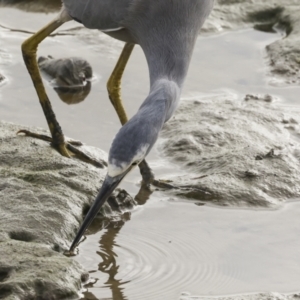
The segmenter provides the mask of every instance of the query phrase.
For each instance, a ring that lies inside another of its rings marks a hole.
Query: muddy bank
[[[173,178],[175,184],[184,187],[175,193],[187,198],[196,199],[223,206],[230,205],[238,206],[269,207],[277,206],[286,201],[300,196],[300,168],[299,121],[298,114],[294,109],[293,113],[272,103],[273,96],[248,95],[241,102],[233,93],[228,95],[208,96],[196,101],[182,101],[180,107],[174,117],[164,126],[158,147],[163,156],[182,166],[182,175],[177,177]]]
[[[261,293],[259,294],[243,295],[215,297],[200,297],[192,296],[192,297],[187,294],[180,297],[180,300],[298,300],[300,297],[300,293],[294,294],[285,295],[277,293],[270,293],[264,294],[266,293]]]
[[[53,149],[47,143],[29,138],[15,135],[21,126],[0,122],[0,247],[0,299],[71,299],[78,296],[81,279],[86,279],[87,275],[74,259],[65,257],[62,253],[70,244],[77,230],[85,212],[94,198],[106,173],[105,167],[99,169],[74,159],[63,158]],[[124,191],[118,190],[101,212],[105,215],[112,215],[117,218],[121,215],[123,208],[131,208],[134,204],[133,199]],[[106,154],[101,150],[85,147],[91,154],[105,164]]]
[[[0,7],[13,7],[24,10],[24,11],[39,12],[47,13],[51,12],[55,12],[60,10],[62,1],[60,0],[0,0]]]
[[[300,34],[300,4],[298,0],[284,0],[280,1],[272,0],[268,1],[258,0],[251,1],[245,0],[218,0],[210,17],[204,26],[203,31],[207,33],[218,32],[225,30],[246,28],[252,26],[259,30],[271,32],[277,31],[282,32],[283,38],[266,47],[267,55],[267,63],[272,76],[271,83],[275,85],[296,84],[300,83]]]

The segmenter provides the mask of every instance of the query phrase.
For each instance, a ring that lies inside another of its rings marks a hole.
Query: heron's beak
[[[130,170],[127,170],[127,171],[120,175],[115,177],[111,177],[107,175],[99,192],[94,202],[88,212],[70,248],[69,252],[72,253],[74,249],[80,240],[83,235],[85,231],[89,226],[97,214],[98,212],[105,202],[109,197],[125,176]]]

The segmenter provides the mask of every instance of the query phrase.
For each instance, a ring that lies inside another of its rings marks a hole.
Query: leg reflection
[[[127,283],[121,280],[123,279],[117,279],[116,277],[118,273],[119,267],[116,260],[117,255],[114,251],[114,247],[117,246],[115,239],[123,226],[125,222],[123,221],[115,222],[111,223],[107,229],[107,230],[102,236],[100,240],[100,245],[101,251],[98,252],[102,259],[102,261],[98,266],[99,270],[103,273],[108,274],[108,279],[105,284],[111,289],[112,293],[112,299],[117,300],[125,300],[127,299],[123,293],[124,288],[121,286]],[[129,215],[131,213],[125,213]]]
[[[98,268],[102,273],[106,273],[108,275],[108,279],[105,283],[112,291],[112,300],[129,300],[124,294],[124,290],[127,283],[131,281],[125,281],[116,278],[120,267],[117,261],[117,255],[114,251],[114,248],[119,246],[117,245],[116,238],[124,224],[131,218],[131,212],[126,212],[122,215],[122,219],[117,221],[110,221],[108,225],[104,226],[103,224],[107,222],[107,220],[97,224],[98,229],[94,228],[92,231],[94,232],[100,230],[104,227],[106,228],[99,242],[100,246],[100,251],[96,252],[102,257],[102,262],[99,263]],[[149,186],[142,184],[141,188],[135,198],[138,205],[144,205],[147,201],[152,193],[153,192]],[[99,297],[96,298],[90,291],[84,293],[84,299],[99,299]],[[87,288],[92,288],[97,281],[97,278],[95,282],[90,282],[84,286]]]

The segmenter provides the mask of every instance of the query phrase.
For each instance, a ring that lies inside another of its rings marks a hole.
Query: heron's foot
[[[157,187],[163,189],[176,189],[179,188],[170,183],[173,181],[169,180],[164,180],[152,178],[151,180],[147,180],[147,182],[143,177],[142,184],[142,185],[146,186],[150,186],[151,185],[155,187]]]
[[[76,254],[74,250],[70,251],[71,250],[65,250],[63,253],[64,255],[68,257],[72,257],[77,255],[77,252]]]
[[[64,141],[63,135],[61,139],[63,142],[56,143],[52,137],[45,135],[34,133],[30,131],[26,130],[20,130],[16,133],[18,134],[22,133],[26,136],[27,136],[42,140],[50,143],[52,147],[53,147],[63,156],[70,158],[71,156],[75,157],[80,160],[90,164],[97,167],[102,168],[106,165],[105,164],[91,157],[82,151],[75,147],[76,146],[82,146],[83,144],[79,141],[69,139],[71,140]]]
[[[60,137],[61,142],[54,142],[53,138],[46,135],[40,134],[35,133],[27,130],[20,130],[16,133],[19,134],[23,133],[26,136],[32,137],[38,139],[49,142],[61,155],[67,157],[71,157],[71,153],[67,150],[67,145],[64,141],[64,136]]]
[[[155,179],[154,173],[148,164],[144,159],[139,165],[141,175],[142,175],[144,185],[153,185],[153,186],[165,189],[173,189],[177,188],[173,185],[169,183],[172,181],[163,180],[159,180]]]
[[[177,187],[170,183],[173,181],[169,180],[158,180],[154,179],[152,183],[153,186],[165,189],[177,189]]]
[[[48,137],[50,136],[34,133],[33,132],[26,130],[20,130],[16,133],[18,134],[22,133],[26,136],[32,137],[35,138],[46,141],[46,142],[53,143],[53,141],[52,137]],[[72,145],[75,146],[82,146],[83,144],[82,142],[75,140],[69,139],[68,138],[67,143]]]

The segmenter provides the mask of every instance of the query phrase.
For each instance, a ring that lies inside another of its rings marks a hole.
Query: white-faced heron
[[[63,6],[58,16],[51,22],[23,43],[22,48],[24,60],[33,82],[45,115],[52,137],[47,139],[63,155],[69,157],[71,151],[84,160],[90,160],[70,143],[66,141],[53,111],[49,100],[45,91],[36,60],[36,52],[39,43],[62,24],[72,19],[83,24],[86,28],[98,29],[111,36],[125,42],[124,48],[113,72],[107,84],[109,96],[123,126],[119,131],[113,141],[109,152],[108,171],[99,194],[89,211],[70,248],[71,253],[101,207],[113,191],[134,166],[139,165],[144,181],[151,183],[155,178],[144,159],[152,148],[164,123],[170,119],[178,104],[181,91],[187,72],[195,43],[200,29],[212,8],[214,0],[63,0]],[[134,116],[128,121],[121,99],[120,92],[121,79],[124,69],[135,44],[140,45],[144,52],[148,63],[150,80],[150,92]],[[37,134],[22,130],[27,135],[39,138],[45,139]]]

